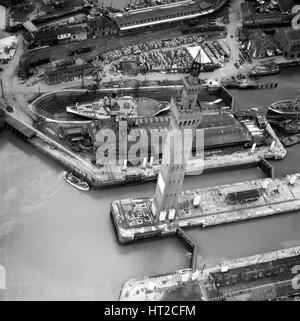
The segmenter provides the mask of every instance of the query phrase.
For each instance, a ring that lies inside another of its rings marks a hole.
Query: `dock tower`
[[[178,198],[182,189],[183,182],[186,170],[187,161],[191,154],[194,135],[197,127],[201,121],[205,110],[198,103],[198,94],[202,87],[199,76],[202,67],[201,58],[201,49],[192,64],[191,70],[189,75],[183,78],[183,91],[181,97],[172,97],[170,104],[171,114],[170,124],[167,138],[163,152],[163,156],[161,170],[159,174],[154,200],[152,207],[153,215],[157,217],[157,220],[163,221],[166,219],[174,219],[178,202]]]

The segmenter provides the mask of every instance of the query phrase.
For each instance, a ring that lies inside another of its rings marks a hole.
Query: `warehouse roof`
[[[184,4],[177,4],[173,3],[172,6],[164,7],[162,8],[158,7],[154,8],[124,13],[119,13],[111,15],[111,18],[115,20],[121,30],[124,30],[146,25],[151,25],[160,23],[167,22],[168,19],[173,20],[182,20],[182,19],[195,17],[206,12],[208,9],[217,4],[217,0],[205,0],[195,3],[195,2]]]
[[[242,191],[230,193],[227,195],[227,199],[231,202],[235,203],[238,202],[247,202],[255,200],[259,198],[260,197],[260,193],[258,189],[254,189],[252,190]]]
[[[251,138],[247,131],[239,125],[233,126],[225,126],[219,127],[205,128],[204,135],[204,144],[206,148],[218,147],[219,146],[237,145],[242,144],[251,140]]]

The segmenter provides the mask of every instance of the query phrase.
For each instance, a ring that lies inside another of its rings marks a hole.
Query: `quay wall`
[[[77,162],[74,162],[73,153],[65,149],[65,154],[73,154],[69,157],[58,157],[57,154],[53,153],[53,144],[56,143],[49,139],[47,140],[47,136],[43,135],[43,138],[39,134],[33,139],[28,139],[19,134],[16,130],[12,132],[31,144],[40,151],[55,161],[61,163],[66,170],[71,171],[89,183],[91,187],[98,189],[117,186],[146,183],[157,179],[157,173],[150,176],[137,175],[134,177],[130,175],[130,179],[125,175],[123,179],[103,180],[98,179],[93,173],[92,166],[91,164],[86,164],[88,168],[82,166],[81,162],[87,162],[80,157],[78,157]],[[216,169],[219,171],[229,170],[248,167],[246,168],[257,167],[258,161],[256,158],[245,158],[244,160],[240,160],[235,163],[225,163],[221,161],[213,166],[204,169],[204,173],[210,172]],[[194,175],[194,171],[191,169],[186,175]],[[57,143],[56,148],[59,150],[63,147]]]
[[[259,263],[261,264],[270,262],[299,256],[300,252],[300,246],[299,246],[263,253],[247,257],[237,258],[239,259],[221,261],[217,263],[209,264],[205,265],[199,272],[198,278],[192,281],[200,285],[202,280],[206,278],[211,274],[221,272],[224,268],[229,271],[238,268],[246,268],[249,266],[254,266]],[[166,290],[169,284],[178,284],[177,281],[184,283],[181,276],[187,273],[190,276],[186,282],[190,282],[190,279],[195,271],[189,269],[185,269],[183,270],[179,270],[173,273],[148,277],[147,276],[129,280],[124,283],[120,291],[119,300],[123,301],[130,300],[150,300],[155,297],[159,298],[162,296],[147,296],[142,290],[137,293],[137,289],[148,288],[149,282],[156,284],[156,289],[161,293],[164,289],[164,284],[166,284]]]
[[[258,163],[258,168],[260,169],[264,172],[266,176],[271,178],[274,179],[275,177],[275,173],[274,168],[267,160],[263,159],[261,159]]]

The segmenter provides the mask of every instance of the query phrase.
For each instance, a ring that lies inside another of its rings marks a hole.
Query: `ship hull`
[[[68,113],[78,116],[83,117],[85,118],[94,120],[95,119],[109,119],[112,117],[108,115],[107,116],[101,115],[96,114],[98,113],[94,113],[80,112],[75,110],[69,107],[66,108],[66,109]]]
[[[268,117],[272,117],[272,116],[276,117],[289,118],[295,118],[299,116],[300,115],[300,111],[291,110],[293,103],[293,101],[289,100],[285,101],[281,101],[273,104],[269,107],[268,112]]]

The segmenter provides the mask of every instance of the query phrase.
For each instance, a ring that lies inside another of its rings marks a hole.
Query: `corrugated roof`
[[[231,202],[235,202],[233,203],[240,202],[245,202],[254,200],[259,198],[260,197],[260,193],[258,189],[254,189],[252,190],[242,191],[230,193],[227,195],[227,199]]]
[[[218,127],[206,128],[204,132],[204,143],[205,147],[211,147],[224,146],[229,145],[242,144],[251,140],[250,134],[244,129],[240,126],[236,125],[234,126],[228,126]]]
[[[187,14],[191,12],[198,12],[202,10],[206,9],[213,5],[217,1],[213,0],[208,0],[199,2],[185,5],[169,7],[165,8],[155,8],[151,10],[144,11],[132,13],[116,14],[110,16],[116,21],[118,25],[127,24],[136,24],[142,21],[146,22],[150,19],[162,20],[169,16],[180,14]]]

